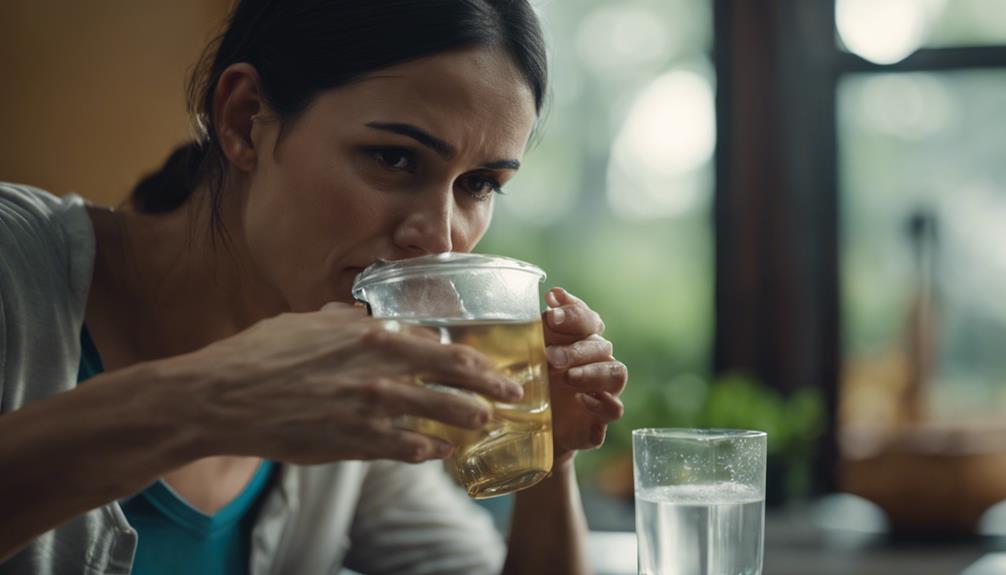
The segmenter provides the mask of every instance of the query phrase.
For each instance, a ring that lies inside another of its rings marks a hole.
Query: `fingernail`
[[[524,395],[524,389],[521,385],[511,382],[509,382],[506,388],[507,394],[511,399],[516,400],[521,399]]]
[[[546,295],[546,299],[549,305],[553,307],[559,306],[560,304],[554,290],[549,290]]]
[[[567,363],[568,359],[566,351],[562,347],[552,346],[546,349],[549,362],[556,367],[564,367]]]
[[[453,449],[453,445],[449,443],[441,441],[437,441],[434,446],[434,450],[437,456],[441,457],[445,457],[451,453]]]
[[[575,367],[568,370],[567,374],[570,379],[576,380],[580,379],[583,375],[584,369],[580,367]]]
[[[560,306],[551,310],[552,324],[555,326],[562,324],[565,319],[565,311]]]
[[[522,398],[524,394],[524,390],[521,385],[509,379],[503,378],[498,379],[500,387],[500,396],[509,400],[518,400]]]

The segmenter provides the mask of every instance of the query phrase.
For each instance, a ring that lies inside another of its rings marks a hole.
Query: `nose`
[[[448,193],[418,195],[410,210],[396,228],[393,239],[396,245],[413,256],[453,251],[453,193]]]

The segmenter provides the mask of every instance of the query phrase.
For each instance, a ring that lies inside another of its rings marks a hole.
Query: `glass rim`
[[[724,428],[640,428],[632,430],[633,438],[653,437],[667,439],[704,440],[715,440],[757,438],[767,438],[767,432],[756,430],[751,430]]]
[[[355,279],[352,289],[354,294],[369,286],[391,280],[440,271],[448,272],[458,269],[508,269],[521,271],[538,276],[539,283],[545,280],[546,274],[541,268],[527,262],[508,257],[485,254],[458,252],[444,252],[437,254],[432,254],[411,258],[396,260],[380,260],[364,269]]]

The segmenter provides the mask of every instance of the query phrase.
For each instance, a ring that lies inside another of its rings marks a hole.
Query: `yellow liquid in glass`
[[[409,323],[438,331],[442,343],[452,342],[472,346],[493,360],[499,372],[524,386],[524,396],[519,402],[511,403],[492,402],[492,415],[484,428],[477,430],[464,429],[423,418],[413,418],[410,427],[422,433],[443,439],[455,445],[455,450],[448,462],[449,471],[473,498],[480,499],[504,494],[534,485],[551,471],[553,460],[552,430],[547,366],[541,321],[537,320],[513,322],[487,321],[445,321],[429,320]],[[431,382],[422,382],[428,386],[456,392],[456,388],[446,388]]]

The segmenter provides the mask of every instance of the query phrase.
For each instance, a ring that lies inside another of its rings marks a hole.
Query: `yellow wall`
[[[28,183],[61,194],[73,191],[97,203],[114,204],[125,198],[138,177],[160,165],[174,146],[189,136],[189,125],[185,110],[185,81],[204,46],[222,26],[230,0],[0,0],[0,180]]]

